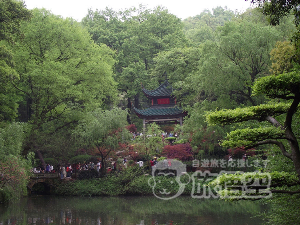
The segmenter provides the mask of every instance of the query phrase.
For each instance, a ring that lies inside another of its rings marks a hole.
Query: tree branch
[[[29,96],[31,95],[27,92],[17,87],[13,81],[11,77],[11,82],[14,87],[15,88],[20,91],[27,95],[28,96]]]
[[[294,100],[289,109],[286,116],[285,127],[287,127],[291,129],[291,127],[293,116],[297,110],[300,100],[299,96],[298,99],[296,95],[294,99]]]
[[[269,144],[273,144],[277,145],[280,149],[283,155],[292,160],[292,158],[291,154],[287,152],[284,145],[282,145],[284,144],[280,142],[275,140],[264,140],[266,141],[261,141],[256,143],[256,144],[250,146],[247,148],[250,148],[261,145]]]
[[[280,127],[281,129],[285,129],[284,128],[276,119],[271,116],[267,116],[265,119],[269,122],[276,127]]]

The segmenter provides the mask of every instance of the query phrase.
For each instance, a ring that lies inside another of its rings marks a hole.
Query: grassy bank
[[[107,196],[130,195],[153,195],[153,186],[157,190],[161,190],[165,189],[169,192],[169,195],[175,195],[179,189],[178,178],[176,182],[175,177],[160,176],[155,178],[155,181],[152,176],[145,174],[143,170],[138,167],[132,167],[123,172],[116,174],[110,174],[103,178],[99,178],[82,180],[74,180],[58,182],[56,185],[54,194],[58,195],[73,196]],[[184,190],[182,194],[186,195],[190,195],[192,191],[192,182],[187,175],[180,179],[180,182],[186,184]]]

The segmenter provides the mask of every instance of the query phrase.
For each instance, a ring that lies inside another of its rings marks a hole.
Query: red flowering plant
[[[130,132],[132,133],[136,133],[137,132],[137,128],[136,128],[135,124],[131,124],[127,126],[126,125],[126,129]]]
[[[163,155],[166,155],[167,158],[174,159],[178,159],[182,161],[186,161],[194,159],[193,158],[193,153],[191,145],[188,143],[186,144],[168,145],[164,146]]]

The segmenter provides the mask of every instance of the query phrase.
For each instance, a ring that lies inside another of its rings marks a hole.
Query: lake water
[[[45,196],[33,196],[35,195],[23,199],[19,202],[6,205],[0,205],[0,225],[9,224],[62,224],[117,225],[201,225],[249,225],[253,224],[258,225],[264,222],[256,216],[266,211],[264,205],[254,201],[249,201],[227,202],[216,199],[194,199],[189,196],[182,196],[168,201],[158,199],[153,196],[143,197],[71,197]]]

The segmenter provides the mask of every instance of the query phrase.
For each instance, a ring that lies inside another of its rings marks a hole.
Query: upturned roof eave
[[[143,110],[137,109],[134,107],[133,109],[135,113],[136,113],[139,118],[170,118],[183,117],[187,115],[187,112],[178,107],[173,108],[175,107],[170,107],[169,109],[171,110],[169,114],[162,114],[164,113],[159,114],[155,114],[149,115],[149,109],[151,109],[152,108],[148,108]],[[172,113],[175,109],[176,108],[176,109],[177,112],[173,114]]]
[[[169,86],[170,86],[168,81],[166,79],[166,81],[162,83],[159,87],[153,90],[148,90],[144,88],[142,88],[143,93],[144,93],[147,98],[152,98],[167,97],[171,97],[172,95],[172,87],[169,89],[165,88]],[[166,92],[167,93],[162,93],[162,92]],[[162,91],[163,90],[165,91]]]

